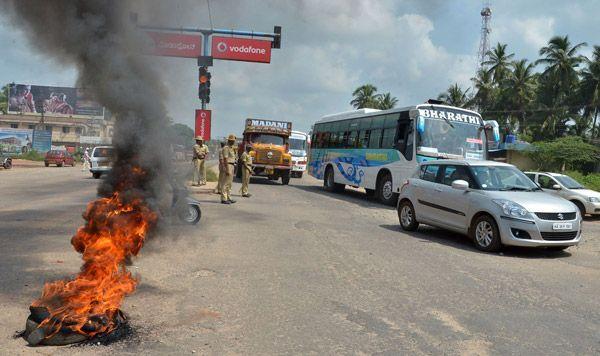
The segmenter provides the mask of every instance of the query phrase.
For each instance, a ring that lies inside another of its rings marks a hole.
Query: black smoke
[[[144,39],[131,20],[131,11],[152,12],[144,2],[124,0],[0,0],[3,14],[8,15],[15,28],[25,34],[32,48],[64,65],[74,65],[78,70],[77,87],[85,88],[116,117],[113,140],[115,159],[111,174],[99,187],[99,195],[108,195],[117,190],[134,191],[151,200],[157,197],[161,181],[169,170],[170,159],[166,136],[168,122],[164,101],[166,92],[156,72],[141,51]],[[145,175],[133,175],[134,167],[141,167]]]

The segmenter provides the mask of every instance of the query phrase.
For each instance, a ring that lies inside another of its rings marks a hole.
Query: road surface
[[[343,194],[325,193],[319,182],[309,177],[294,179],[289,187],[253,178],[250,199],[238,198],[236,205],[220,205],[218,196],[206,193],[196,196],[204,203],[201,227],[176,226],[150,241],[130,269],[142,279],[138,289],[123,305],[136,334],[111,345],[53,348],[29,348],[24,340],[12,337],[16,331],[23,329],[30,302],[39,295],[44,282],[74,275],[80,267],[80,257],[68,243],[79,224],[86,203],[94,198],[97,181],[77,167],[1,170],[2,196],[0,203],[0,322],[2,354],[172,354],[470,354],[600,354],[600,220],[586,220],[583,244],[558,254],[541,250],[509,249],[500,254],[480,253],[463,236],[424,226],[416,233],[401,233],[395,210],[381,205],[352,190]],[[240,185],[233,186],[236,196]]]

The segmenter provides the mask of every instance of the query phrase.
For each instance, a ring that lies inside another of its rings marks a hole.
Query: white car
[[[397,208],[401,227],[405,230],[412,231],[418,228],[419,222],[455,231],[470,236],[478,249],[485,251],[497,251],[504,245],[539,247],[561,250],[579,243],[581,238],[581,217],[576,206],[565,199],[545,193],[523,173],[512,165],[490,161],[446,160],[436,160],[421,163],[414,177],[405,181],[401,189]]]
[[[569,176],[562,174],[543,172],[524,172],[528,177],[537,184],[545,191],[556,195],[566,199],[574,203],[579,209],[582,216],[586,214],[596,215],[600,213],[600,192],[592,190],[586,188]]]
[[[111,170],[112,166],[112,162],[113,148],[110,146],[98,146],[94,148],[90,157],[90,171],[95,179],[99,179],[101,176]]]

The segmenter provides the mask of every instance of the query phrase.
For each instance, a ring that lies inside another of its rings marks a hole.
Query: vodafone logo
[[[217,50],[222,53],[227,51],[227,44],[223,42],[219,42],[217,45]]]
[[[205,119],[207,116],[206,112],[201,112],[200,115],[201,118]]]

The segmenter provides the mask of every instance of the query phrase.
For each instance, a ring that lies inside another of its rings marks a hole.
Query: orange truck
[[[289,149],[289,139],[292,129],[292,123],[288,122],[250,118],[246,120],[242,141],[239,146],[238,151],[238,159],[248,146],[252,147],[250,153],[253,161],[252,166],[254,176],[263,176],[267,177],[271,180],[278,180],[280,177],[284,185],[289,184],[292,167],[292,159]],[[241,177],[242,164],[238,164],[238,176]]]

